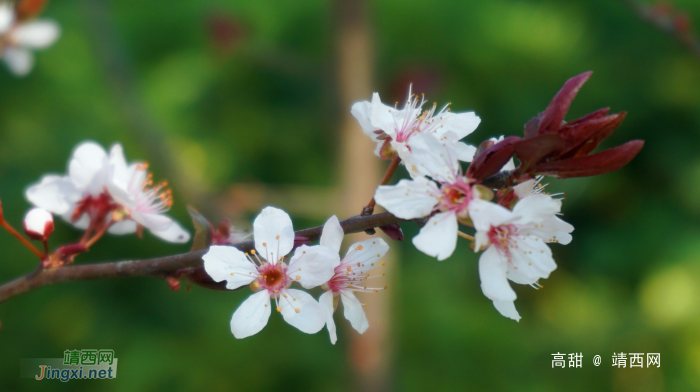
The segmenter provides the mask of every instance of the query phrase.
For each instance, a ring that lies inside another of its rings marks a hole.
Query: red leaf
[[[626,117],[627,112],[620,112],[616,120],[608,124],[602,129],[592,136],[581,148],[576,151],[575,156],[576,157],[587,155],[596,148],[602,141],[610,136],[614,131],[623,121]]]
[[[470,164],[467,175],[472,178],[478,181],[482,180],[499,171],[508,161],[512,157],[515,150],[515,145],[522,139],[515,136],[511,136],[495,144],[487,149],[482,153]]]
[[[617,128],[621,122],[619,114],[606,116],[592,119],[585,122],[579,122],[573,126],[568,125],[563,128],[559,132],[564,142],[564,146],[557,156],[564,156],[571,151],[570,156],[574,156],[582,149],[585,144],[593,143],[597,146],[603,139],[608,137],[613,132],[609,132],[611,125]],[[596,147],[587,146],[586,150],[591,151]],[[622,118],[625,118],[623,113]]]
[[[529,138],[536,136],[537,134],[540,121],[540,117],[541,117],[543,113],[541,113],[537,115],[539,116],[533,118],[526,123],[524,127],[524,136],[526,139]]]
[[[552,100],[540,119],[538,130],[538,134],[554,132],[560,128],[572,101],[584,83],[588,80],[592,73],[589,71],[574,77],[568,80],[557,94]]]
[[[535,166],[545,158],[560,150],[562,146],[562,139],[558,133],[549,133],[536,136],[528,139],[524,139],[518,142],[515,146],[515,153],[521,161],[521,166],[518,170],[519,173],[527,173],[530,168]]]
[[[639,152],[645,143],[641,140],[633,140],[615,148],[609,149],[593,155],[578,157],[560,161],[542,163],[535,168],[534,172],[541,174],[559,178],[583,177],[604,174],[619,169],[631,161]]]

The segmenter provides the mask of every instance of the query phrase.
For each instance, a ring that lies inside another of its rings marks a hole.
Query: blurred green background
[[[646,139],[646,146],[630,166],[600,177],[552,182],[550,192],[565,192],[564,217],[576,227],[571,245],[553,247],[559,267],[539,291],[517,286],[520,324],[500,316],[480,290],[475,256],[462,241],[453,257],[441,263],[416,251],[409,242],[393,243],[394,263],[389,290],[378,295],[390,295],[391,349],[387,389],[407,391],[443,390],[500,391],[700,391],[700,154],[700,61],[676,41],[642,21],[620,1],[420,1],[376,0],[368,3],[375,71],[373,87],[388,102],[404,98],[409,82],[439,103],[452,102],[453,111],[474,110],[483,119],[480,128],[466,140],[475,145],[488,136],[519,135],[525,122],[544,108],[566,79],[589,69],[595,72],[574,103],[568,120],[605,106],[630,112],[625,122],[603,146],[608,148],[634,138]],[[22,191],[46,172],[63,173],[72,148],[83,139],[124,143],[128,159],[149,160],[157,178],[168,178],[176,195],[172,214],[191,229],[185,206],[190,203],[215,220],[226,217],[250,225],[254,211],[224,217],[219,207],[230,183],[280,184],[329,188],[338,187],[339,118],[350,109],[338,104],[336,2],[315,0],[199,1],[52,1],[44,15],[59,22],[64,33],[56,45],[37,54],[36,69],[20,80],[0,69],[0,195],[7,220],[18,226],[28,206]],[[352,329],[338,314],[338,345],[330,345],[326,331],[305,336],[273,314],[267,327],[254,337],[236,341],[229,329],[229,317],[250,292],[214,292],[198,287],[172,292],[163,281],[145,278],[72,283],[42,288],[0,304],[0,390],[90,390],[119,391],[229,390],[352,391],[359,385],[349,357]],[[66,349],[113,348],[119,361],[118,378],[110,381],[37,381],[19,378],[19,358],[59,358]],[[107,237],[77,263],[151,257],[188,251],[188,245],[168,245],[147,234],[143,237]],[[0,232],[0,281],[8,281],[33,270],[37,261],[10,236]],[[660,369],[611,368],[611,354],[619,352],[661,352]],[[583,369],[551,369],[552,353],[583,352]],[[75,240],[79,233],[61,221],[50,243],[54,246]],[[323,223],[319,215],[293,215],[296,229]],[[680,0],[676,4],[700,21],[700,2]],[[601,367],[592,366],[595,354],[604,358]],[[418,230],[405,224],[407,240]]]

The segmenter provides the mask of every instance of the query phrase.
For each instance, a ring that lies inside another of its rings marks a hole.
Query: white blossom
[[[366,316],[363,309],[364,304],[354,295],[359,292],[377,292],[386,288],[385,286],[379,287],[367,287],[366,281],[377,277],[381,277],[385,274],[375,274],[371,272],[385,264],[380,261],[389,249],[388,245],[382,238],[372,238],[354,244],[350,246],[346,255],[335,268],[333,276],[323,286],[326,292],[319,297],[319,302],[326,312],[326,325],[329,332],[331,342],[335,344],[337,340],[336,328],[333,316],[339,302],[343,302],[344,316],[355,330],[361,334],[365,332],[369,326]],[[324,226],[320,244],[331,249],[338,254],[344,234],[336,216],[332,216]]]
[[[68,165],[68,175],[46,175],[36,184],[29,187],[25,193],[26,197],[33,205],[58,215],[78,228],[84,230],[100,230],[108,226],[108,232],[115,234],[125,234],[137,232],[138,225],[148,228],[154,235],[171,242],[187,242],[190,236],[179,224],[163,214],[171,204],[169,191],[161,187],[150,188],[149,178],[145,171],[145,165],[135,164],[127,166],[121,145],[115,143],[108,154],[99,144],[88,141],[77,146],[72,155]],[[112,219],[119,210],[120,219]]]
[[[322,329],[326,322],[326,316],[323,307],[310,295],[303,291],[289,288],[296,281],[306,288],[316,287],[326,282],[333,276],[335,267],[340,263],[338,253],[326,246],[300,246],[295,252],[288,265],[282,259],[292,250],[294,243],[294,233],[291,219],[284,211],[271,207],[266,207],[254,221],[254,236],[255,248],[249,255],[231,246],[212,246],[203,257],[205,270],[216,282],[227,281],[226,287],[232,290],[249,284],[255,292],[234,313],[231,320],[231,330],[234,336],[240,339],[256,334],[267,324],[271,311],[271,299],[287,323],[306,333],[315,333]]]
[[[367,101],[359,102],[353,105],[351,112],[361,125],[363,132],[372,138],[377,144],[375,155],[386,157],[385,149],[396,151],[408,168],[412,162],[411,150],[406,144],[415,134],[431,134],[442,141],[449,142],[450,147],[455,150],[457,159],[467,162],[471,161],[476,150],[473,146],[469,146],[458,141],[475,131],[481,120],[474,112],[454,113],[449,110],[447,105],[438,111],[436,103],[424,112],[422,108],[425,104],[425,97],[420,98],[410,92],[404,109],[393,108],[383,104],[380,99],[378,93],[374,93],[371,102]],[[413,177],[414,172],[410,172]]]
[[[413,244],[421,251],[442,261],[452,255],[456,246],[458,234],[458,220],[469,218],[469,204],[477,195],[469,179],[462,175],[462,169],[453,149],[449,148],[446,142],[441,142],[431,135],[415,135],[408,144],[412,152],[414,163],[410,170],[419,174],[411,180],[403,179],[396,185],[379,187],[374,195],[377,203],[396,216],[403,219],[430,218],[417,236],[413,238]],[[434,181],[424,177],[429,175]]]
[[[561,207],[561,200],[555,199],[547,195],[538,194],[523,198],[515,206],[512,211],[500,205],[482,200],[476,200],[469,205],[470,213],[477,231],[475,237],[475,251],[485,250],[479,260],[479,272],[482,290],[502,315],[518,321],[520,317],[514,305],[516,294],[507,281],[539,287],[538,279],[547,278],[556,267],[551,251],[546,244],[550,235],[545,223],[557,214]]]

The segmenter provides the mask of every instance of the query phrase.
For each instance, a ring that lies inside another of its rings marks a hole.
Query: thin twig
[[[87,280],[107,279],[121,277],[132,277],[147,276],[163,278],[182,268],[202,266],[202,257],[207,250],[200,250],[188,253],[144,260],[127,261],[80,265],[47,269],[39,269],[25,276],[0,286],[0,303],[19,295],[41,287],[57,283]],[[381,213],[376,215],[366,216],[355,216],[340,222],[345,234],[362,232],[367,229],[404,221],[388,213]],[[296,236],[305,237],[312,241],[319,240],[323,226],[296,231]],[[247,241],[234,246],[243,251],[249,251],[254,248],[254,241]]]
[[[379,185],[384,185],[388,184],[391,178],[401,162],[401,159],[397,154],[392,160],[385,173]],[[364,207],[361,215],[363,216],[372,215],[376,204],[376,202],[373,196],[367,205]]]
[[[0,225],[8,231],[12,235],[16,238],[31,251],[38,257],[42,260],[45,258],[45,255],[39,250],[36,247],[20,234],[8,223],[4,219],[0,220]]]

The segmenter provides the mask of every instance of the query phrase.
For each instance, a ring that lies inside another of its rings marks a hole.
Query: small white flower
[[[551,251],[545,242],[550,235],[543,224],[560,211],[562,201],[540,194],[526,197],[519,201],[511,211],[497,204],[481,200],[475,200],[470,204],[469,209],[477,231],[475,237],[475,251],[486,249],[479,259],[479,271],[482,290],[502,315],[518,321],[520,317],[514,305],[516,294],[510,286],[508,280],[521,284],[527,284],[538,288],[538,280],[549,276],[556,267]]]
[[[78,228],[84,230],[88,229],[91,223],[99,221],[107,223],[108,215],[115,207],[112,199],[106,190],[110,181],[108,173],[110,158],[121,152],[121,147],[114,146],[109,157],[106,151],[98,144],[93,142],[83,142],[75,148],[69,161],[67,175],[47,175],[42,178],[39,183],[29,187],[25,194],[27,199],[36,206],[58,215]],[[117,222],[109,228],[109,232],[113,233],[134,232],[137,225],[132,221]]]
[[[343,303],[344,313],[345,318],[350,321],[352,327],[361,334],[365,332],[369,325],[361,303],[354,294],[358,292],[377,292],[387,287],[367,287],[365,281],[385,275],[369,273],[385,264],[379,262],[390,248],[382,238],[372,238],[354,244],[349,248],[346,255],[335,268],[333,276],[323,286],[327,291],[319,297],[319,302],[323,307],[326,313],[326,323],[332,344],[336,344],[337,339],[336,328],[333,316],[339,300]],[[324,226],[320,242],[321,246],[326,246],[338,254],[344,234],[336,215],[328,220]]]
[[[60,34],[60,28],[55,22],[48,20],[38,20],[27,22],[17,22],[15,19],[15,12],[13,6],[8,2],[3,2],[0,6],[0,41],[1,55],[10,70],[17,76],[23,76],[29,73],[33,67],[34,59],[31,50],[43,49],[53,44],[58,38]]]
[[[458,220],[469,218],[468,206],[475,196],[470,180],[462,175],[462,169],[453,149],[449,148],[446,142],[441,142],[432,135],[416,135],[409,142],[415,165],[408,169],[420,174],[412,180],[402,179],[398,184],[390,186],[380,186],[375,193],[375,199],[377,203],[396,216],[403,219],[425,218],[435,213],[428,221],[417,236],[413,238],[413,244],[421,251],[440,260],[446,259],[453,253],[456,246],[458,234]],[[423,176],[429,176],[440,184],[439,189],[436,183]]]
[[[33,208],[26,214],[23,222],[25,233],[31,238],[40,241],[46,241],[54,230],[53,216],[46,210],[39,208]]]
[[[380,99],[378,93],[374,93],[371,102],[366,101],[355,103],[350,111],[360,124],[365,134],[371,137],[378,144],[374,154],[381,156],[382,148],[386,148],[388,142],[409,168],[412,159],[410,150],[406,143],[416,134],[433,134],[440,140],[448,141],[457,153],[457,158],[463,161],[471,161],[476,150],[473,146],[469,146],[458,141],[474,131],[480,123],[480,119],[474,112],[456,113],[449,112],[448,105],[438,112],[436,104],[427,110],[421,110],[425,102],[424,96],[420,100],[410,92],[404,109],[393,108],[383,104]],[[410,172],[413,177],[415,172]]]
[[[79,229],[98,232],[107,226],[110,234],[127,234],[136,232],[139,224],[149,229],[155,235],[169,242],[187,242],[190,236],[179,224],[163,214],[170,206],[170,193],[162,187],[149,188],[145,166],[138,164],[127,166],[121,145],[115,144],[110,150],[109,156],[99,144],[92,142],[84,142],[76,147],[69,162],[67,175],[45,175],[39,183],[29,187],[26,192],[26,198],[36,206],[58,215]],[[118,210],[124,215],[119,221],[113,220],[113,213]]]
[[[231,320],[231,330],[234,336],[240,339],[256,334],[267,324],[271,311],[270,299],[274,300],[277,311],[281,313],[286,322],[306,333],[315,333],[322,329],[326,322],[325,311],[312,296],[303,291],[289,288],[294,280],[306,288],[316,287],[326,282],[333,276],[335,267],[340,264],[339,255],[327,246],[302,246],[297,248],[288,265],[282,259],[292,250],[295,236],[291,220],[284,211],[271,207],[266,207],[254,221],[254,238],[256,251],[251,251],[252,256],[244,253],[233,247],[225,246],[212,246],[203,257],[205,271],[217,282],[226,281],[228,289],[232,290],[250,284],[252,289],[258,292],[250,296],[234,313]]]

